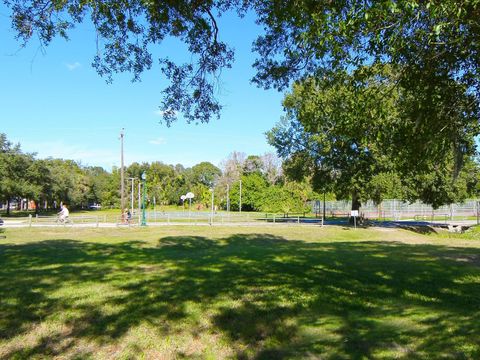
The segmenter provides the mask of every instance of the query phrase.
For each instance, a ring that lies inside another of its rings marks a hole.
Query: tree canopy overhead
[[[220,38],[221,30],[216,20],[225,13],[235,11],[241,16],[248,11],[255,13],[264,33],[252,44],[257,57],[253,64],[257,71],[252,81],[262,87],[284,90],[293,83],[311,78],[328,79],[335,86],[342,83],[344,73],[362,84],[382,66],[392,70],[392,89],[398,87],[402,89],[396,108],[402,110],[395,125],[393,143],[398,145],[397,160],[404,163],[404,172],[414,172],[425,165],[424,158],[433,161],[454,155],[454,173],[458,173],[464,159],[476,153],[474,137],[479,134],[480,44],[480,1],[476,0],[340,0],[336,1],[298,0],[168,0],[132,0],[122,1],[100,0],[83,1],[55,0],[2,0],[12,10],[11,19],[18,38],[26,42],[35,34],[46,45],[56,36],[67,38],[69,29],[88,18],[94,24],[99,40],[97,54],[92,62],[99,74],[110,80],[115,72],[132,72],[134,80],[153,65],[151,46],[161,43],[166,37],[175,37],[184,42],[192,55],[191,62],[179,65],[167,57],[160,59],[163,73],[170,83],[165,90],[161,106],[167,124],[171,124],[181,112],[188,122],[206,122],[220,114],[221,106],[216,97],[215,85],[220,71],[233,65],[234,51]],[[369,102],[370,110],[379,112],[382,103]]]
[[[167,124],[175,120],[178,113],[182,113],[188,122],[207,122],[214,116],[219,116],[221,107],[215,96],[216,79],[222,69],[231,67],[234,56],[233,50],[224,42],[220,41],[217,17],[227,11],[235,9],[242,15],[245,7],[242,0],[211,0],[207,1],[189,0],[165,1],[156,0],[150,1],[134,0],[120,1],[102,0],[82,1],[38,0],[2,0],[12,10],[11,19],[13,28],[17,34],[17,38],[26,43],[33,37],[38,38],[43,45],[47,45],[56,37],[68,38],[68,33],[76,24],[89,20],[94,25],[97,35],[97,53],[93,60],[93,65],[99,75],[106,77],[107,81],[111,81],[114,73],[131,72],[134,80],[139,80],[142,73],[150,68],[155,60],[152,56],[151,45],[159,44],[168,37],[175,37],[185,43],[192,56],[192,62],[178,65],[166,56],[160,59],[163,73],[171,84],[163,90],[164,96],[161,107]]]
[[[398,103],[402,113],[402,131],[396,131],[398,141],[403,143],[402,156],[413,166],[423,158],[442,158],[454,148],[457,154],[457,165],[461,164],[461,159],[475,152],[474,137],[479,133],[480,47],[480,2],[475,0],[460,1],[412,0],[354,1],[282,1],[266,2],[259,10],[261,21],[267,25],[266,34],[257,40],[255,48],[260,55],[254,66],[259,70],[254,81],[263,86],[284,89],[294,80],[301,80],[311,77],[319,79],[336,77],[336,84],[344,80],[339,74],[348,73],[361,83],[373,73],[366,70],[378,71],[379,67],[386,66],[396,71],[392,79],[396,86],[402,87],[403,100]],[[374,112],[375,104],[371,104],[371,108]]]
[[[188,121],[207,121],[221,109],[215,97],[214,86],[215,76],[223,69],[232,66],[233,50],[218,37],[221,32],[216,19],[226,12],[237,11],[240,16],[249,11],[256,13],[258,23],[264,26],[265,33],[256,40],[253,48],[259,55],[254,64],[258,72],[253,81],[262,86],[284,89],[294,80],[331,71],[353,69],[374,63],[387,63],[401,65],[404,70],[398,81],[427,85],[432,78],[450,78],[460,83],[477,96],[480,85],[479,68],[480,3],[476,0],[457,1],[453,0],[382,0],[378,1],[360,0],[319,1],[305,0],[264,1],[260,0],[194,0],[148,1],[134,0],[124,1],[94,0],[90,1],[28,0],[2,0],[12,11],[12,25],[21,40],[28,41],[35,33],[43,44],[47,44],[56,36],[67,38],[69,29],[88,18],[93,23],[101,41],[93,63],[99,74],[110,79],[114,72],[131,72],[136,80],[154,62],[148,45],[161,43],[166,37],[174,36],[183,41],[194,56],[191,64],[176,64],[167,58],[161,59],[165,76],[171,81],[162,104],[167,122],[174,120],[176,111],[184,112]]]

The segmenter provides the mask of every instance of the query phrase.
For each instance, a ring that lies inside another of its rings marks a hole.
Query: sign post
[[[351,213],[351,215],[354,219],[354,226],[356,230],[356,218],[358,217],[359,213],[359,211],[357,210],[352,210]]]

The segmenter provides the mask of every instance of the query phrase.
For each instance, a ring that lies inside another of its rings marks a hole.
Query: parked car
[[[93,209],[96,210],[101,209],[101,205],[97,204],[92,204],[94,205],[90,205],[89,208],[89,209]]]

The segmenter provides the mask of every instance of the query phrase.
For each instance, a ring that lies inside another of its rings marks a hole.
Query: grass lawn
[[[62,358],[92,359],[133,358],[158,359],[393,359],[480,359],[480,236],[421,234],[415,231],[386,229],[350,229],[338,227],[177,227],[154,228],[76,229],[8,229],[2,233],[8,238],[0,240],[0,358],[29,359]]]

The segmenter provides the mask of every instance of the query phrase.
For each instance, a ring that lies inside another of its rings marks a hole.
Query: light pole
[[[124,191],[125,193],[124,186],[125,186],[124,181],[124,149],[123,145],[124,133],[124,129],[123,127],[120,133],[121,149],[121,163],[120,167],[121,183],[120,189],[121,197],[121,214],[123,219],[124,213],[125,202],[124,195]]]
[[[239,183],[239,211],[241,214],[242,208],[242,181],[240,178]]]
[[[139,224],[141,219],[140,215],[141,211],[141,189],[142,183],[140,180],[138,183],[138,214]]]
[[[143,192],[142,211],[142,215],[141,226],[145,226],[147,225],[146,222],[146,174],[144,171],[141,176],[143,187]]]

